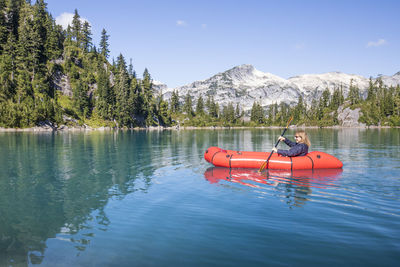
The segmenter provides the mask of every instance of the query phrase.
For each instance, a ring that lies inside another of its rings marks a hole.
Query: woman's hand
[[[284,141],[285,139],[285,137],[281,136],[279,136],[278,140],[280,141]]]
[[[278,148],[274,147],[272,149],[273,152],[277,153],[277,149]]]

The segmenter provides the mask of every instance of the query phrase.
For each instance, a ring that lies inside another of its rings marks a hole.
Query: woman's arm
[[[286,144],[290,147],[292,147],[296,145],[297,143],[292,141],[287,138],[284,139],[285,144]]]
[[[292,148],[288,150],[284,150],[278,149],[277,152],[279,155],[291,157],[298,156],[302,156],[307,154],[308,150],[308,149],[307,145],[303,144],[298,144],[292,147]]]

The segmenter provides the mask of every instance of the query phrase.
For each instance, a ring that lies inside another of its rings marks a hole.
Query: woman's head
[[[298,143],[303,143],[307,145],[309,148],[311,145],[311,144],[309,140],[306,132],[304,131],[297,131],[295,134],[295,141]]]

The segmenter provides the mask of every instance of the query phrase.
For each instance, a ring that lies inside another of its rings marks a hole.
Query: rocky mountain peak
[[[201,96],[205,97],[209,96],[213,96],[216,102],[226,106],[229,102],[238,103],[245,111],[249,111],[255,100],[265,107],[271,104],[284,102],[291,105],[296,104],[301,95],[307,104],[311,104],[313,99],[319,99],[323,91],[327,89],[332,93],[335,89],[342,89],[344,96],[347,96],[351,83],[359,88],[362,95],[366,97],[367,89],[369,85],[369,78],[354,74],[347,74],[342,72],[336,71],[319,74],[308,74],[300,75],[285,79],[278,76],[260,71],[250,64],[243,64],[217,74],[205,80],[199,81],[172,89],[157,83],[157,85],[162,91],[165,99],[169,100],[172,90],[178,90],[182,102],[185,95],[188,93],[193,97],[193,103]],[[381,76],[383,83],[388,86],[395,86],[400,84],[400,71],[392,76]]]

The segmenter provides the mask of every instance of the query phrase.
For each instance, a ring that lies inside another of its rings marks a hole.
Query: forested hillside
[[[104,28],[98,49],[92,42],[91,26],[88,22],[82,23],[77,9],[71,26],[64,30],[55,23],[54,18],[47,12],[46,3],[42,0],[38,0],[34,5],[24,0],[0,0],[0,105],[0,125],[6,127],[27,127],[36,125],[42,122],[48,122],[56,125],[67,124],[90,124],[96,126],[105,125],[121,127],[129,127],[151,125],[169,125],[168,104],[153,94],[151,77],[146,68],[141,79],[137,78],[132,66],[127,66],[125,59],[121,54],[113,65],[108,62],[109,52],[109,36]]]
[[[83,23],[77,10],[70,26],[66,30],[55,23],[55,19],[48,13],[44,0],[37,0],[34,4],[25,0],[0,0],[0,127],[24,128],[48,123],[56,128],[62,125],[73,126],[88,125],[92,127],[106,126],[124,128],[155,126],[187,125],[194,126],[233,126],[284,125],[289,117],[293,115],[297,124],[326,126],[339,124],[338,118],[338,107],[361,108],[360,122],[370,125],[379,125],[400,126],[400,87],[386,87],[378,79],[370,84],[367,97],[362,98],[358,87],[352,86],[348,95],[344,96],[340,88],[335,88],[333,95],[327,89],[319,99],[315,99],[308,107],[300,96],[297,105],[289,106],[283,103],[276,103],[264,109],[256,100],[250,114],[245,114],[240,105],[231,103],[223,107],[214,101],[213,95],[205,95],[195,99],[189,94],[180,97],[178,91],[174,91],[169,103],[163,99],[162,92],[154,90],[151,76],[147,68],[141,77],[137,76],[131,60],[129,66],[122,54],[115,60],[109,61],[109,36],[104,28],[97,48],[92,41],[91,25],[87,22]],[[249,117],[250,121],[244,120],[245,115]]]

